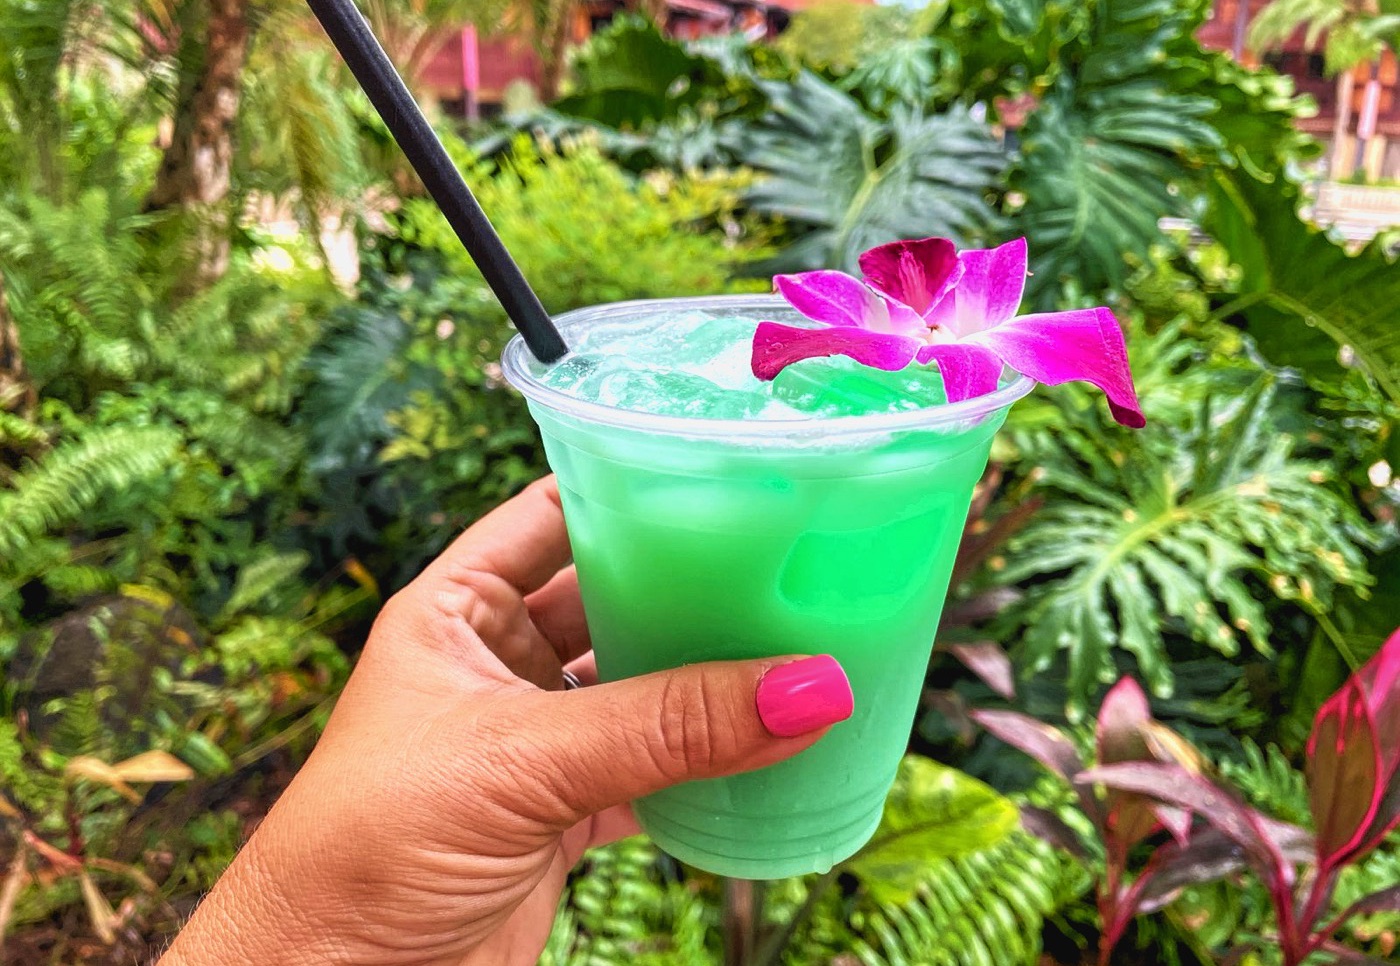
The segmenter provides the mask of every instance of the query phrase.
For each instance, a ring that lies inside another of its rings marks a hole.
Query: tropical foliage
[[[1046,499],[1045,506],[1007,547],[1007,561],[994,578],[1002,585],[1030,587],[1023,602],[997,627],[1017,639],[1024,666],[1046,671],[1062,651],[1071,704],[1077,706],[1099,686],[1116,678],[1115,653],[1130,652],[1139,674],[1162,697],[1170,696],[1173,681],[1166,639],[1171,634],[1233,658],[1244,646],[1271,657],[1268,600],[1294,601],[1317,614],[1331,609],[1337,585],[1366,588],[1367,527],[1350,502],[1328,487],[1331,472],[1325,464],[1299,459],[1289,436],[1278,432],[1280,416],[1272,375],[1225,367],[1204,378],[1197,374],[1207,353],[1173,326],[1135,346],[1149,427],[1136,434],[1114,434],[1100,408],[1081,393],[1060,392],[1054,403],[1018,440]]]
[[[1133,433],[1111,424],[1100,400],[1071,386],[1042,390],[1016,407],[977,492],[910,753],[872,844],[830,873],[748,887],[684,867],[637,839],[592,853],[574,874],[545,963],[1084,963],[1199,963],[1248,947],[1258,963],[1393,956],[1400,849],[1393,833],[1392,697],[1375,683],[1393,669],[1399,569],[1400,337],[1389,315],[1400,276],[1385,242],[1348,249],[1304,222],[1297,172],[1320,151],[1293,123],[1310,109],[1286,79],[1197,46],[1206,0],[948,0],[920,10],[821,3],[771,46],[723,36],[681,44],[639,15],[620,16],[579,50],[566,52],[572,4],[375,0],[362,6],[408,74],[421,76],[444,27],[512,25],[544,56],[544,108],[477,126],[440,125],[449,149],[551,311],[628,298],[766,289],[771,272],[855,267],[858,252],[895,239],[944,235],[967,247],[1029,237],[1029,310],[1111,305],[1125,328],[1148,427]],[[536,433],[495,363],[510,330],[488,290],[299,5],[291,0],[0,0],[0,942],[6,961],[122,963],[150,958],[230,858],[311,746],[380,602],[472,520],[546,469]],[[1305,23],[1325,32],[1334,67],[1393,41],[1393,11],[1317,0],[1275,0],[1257,37]],[[1190,219],[1193,232],[1164,231],[1164,217]]]

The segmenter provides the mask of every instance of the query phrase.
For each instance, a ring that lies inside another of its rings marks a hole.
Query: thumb
[[[514,759],[515,767],[529,769],[528,780],[548,793],[535,799],[545,813],[534,817],[564,828],[611,806],[622,804],[680,782],[724,776],[770,765],[796,754],[818,741],[830,726],[851,716],[854,699],[846,676],[836,659],[826,655],[698,664],[578,690],[537,694],[529,730],[528,755]]]

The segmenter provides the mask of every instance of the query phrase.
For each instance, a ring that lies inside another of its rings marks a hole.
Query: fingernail
[[[760,679],[756,694],[757,708],[762,723],[771,734],[778,737],[794,737],[845,720],[851,716],[854,706],[853,695],[846,674],[838,662],[828,654],[799,660],[772,668]]]

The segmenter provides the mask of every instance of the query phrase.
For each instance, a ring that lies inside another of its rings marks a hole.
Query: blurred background
[[[938,0],[926,6],[795,0],[363,0],[362,8],[549,310],[638,297],[763,290],[775,271],[852,267],[859,251],[894,238],[948,235],[965,247],[1029,237],[1031,309],[1110,303],[1125,325],[1149,427],[1136,435],[1112,425],[1100,400],[1073,387],[1039,391],[1015,410],[977,495],[911,750],[941,777],[900,799],[928,815],[965,793],[1060,809],[1068,793],[972,725],[969,708],[1017,707],[1088,741],[1101,691],[1121,673],[1144,682],[1156,711],[1260,806],[1291,820],[1307,813],[1300,768],[1312,713],[1400,620],[1400,560],[1396,546],[1400,206],[1399,8],[1344,0]],[[502,313],[299,0],[0,0],[0,961],[17,964],[146,962],[221,871],[313,744],[379,604],[474,518],[546,470],[532,424],[495,363],[510,331]],[[757,900],[632,841],[595,853],[574,876],[545,963],[1077,963],[1093,959],[1095,857],[1077,858],[1006,827],[950,848],[907,849],[897,874],[887,862],[766,886],[755,929],[766,958],[733,943],[736,904]],[[1121,963],[1195,963],[1269,926],[1259,888],[1198,887],[1129,933]],[[1392,961],[1400,915],[1377,912],[1341,934],[1368,962]],[[1391,840],[1344,880],[1353,895],[1400,879],[1400,846]]]

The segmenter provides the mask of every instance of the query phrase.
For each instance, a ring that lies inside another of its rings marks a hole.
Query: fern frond
[[[100,702],[97,690],[85,690],[50,701],[44,711],[57,716],[48,734],[47,743],[56,751],[66,756],[98,754],[104,750],[103,746],[110,733],[102,721]]]
[[[1310,824],[1310,811],[1307,791],[1303,773],[1295,769],[1279,748],[1272,744],[1262,748],[1251,739],[1245,737],[1242,741],[1243,757],[1226,759],[1220,762],[1220,773],[1233,785],[1241,791],[1247,801],[1269,815],[1304,826]]]
[[[1082,886],[1082,874],[1048,845],[1020,833],[996,847],[931,865],[915,899],[899,905],[886,904],[858,913],[852,920],[859,933],[852,950],[865,966],[1012,966],[1035,963],[1039,955],[1043,920],[1071,899]]]
[[[62,779],[52,773],[40,769],[35,761],[27,756],[19,737],[17,725],[7,717],[0,717],[0,789],[15,802],[37,815],[58,814],[63,796]]]
[[[96,594],[115,591],[120,583],[108,568],[98,566],[74,564],[63,564],[52,568],[42,573],[41,578],[44,585],[61,599],[75,601]]]
[[[590,852],[582,869],[574,878],[540,966],[662,966],[674,963],[707,963],[715,958],[705,943],[717,923],[717,909],[704,895],[660,874],[661,854],[646,839],[632,838]]]
[[[223,610],[225,616],[235,615],[253,607],[294,580],[305,568],[310,558],[305,551],[291,551],[282,553],[271,553],[251,562],[240,569],[230,596]]]
[[[49,440],[49,434],[42,426],[15,414],[0,409],[0,446],[9,446],[16,445],[22,447],[34,444],[44,444]]]
[[[31,461],[11,481],[11,492],[0,494],[0,558],[9,558],[24,551],[37,537],[71,523],[110,492],[124,490],[161,474],[170,464],[180,442],[179,433],[164,427],[115,428],[96,431],[83,439],[57,447],[37,462]]]

